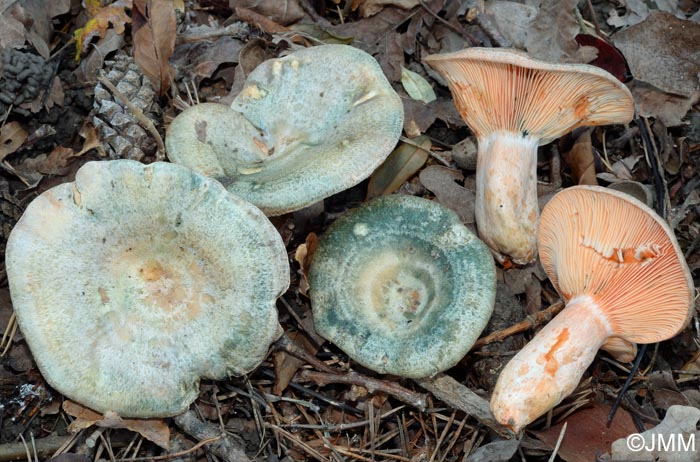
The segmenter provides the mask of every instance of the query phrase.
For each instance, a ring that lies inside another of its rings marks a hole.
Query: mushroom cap
[[[480,48],[474,47],[450,53],[427,56],[424,60],[445,78],[450,88],[459,112],[479,139],[497,131],[507,131],[538,138],[541,144],[546,144],[578,126],[600,125],[629,122],[633,118],[634,108],[632,95],[622,83],[609,73],[597,67],[581,64],[553,64],[531,58],[521,51],[508,49]]]
[[[182,413],[198,395],[200,377],[220,379],[252,370],[262,361],[280,329],[274,302],[290,284],[286,250],[277,231],[260,210],[226,191],[219,183],[184,167],[166,163],[143,164],[127,160],[88,162],[76,173],[75,183],[64,183],[45,192],[31,202],[9,237],[6,255],[7,274],[17,320],[42,374],[55,389],[72,399],[101,412],[112,411],[127,417],[163,417]]]
[[[454,212],[432,201],[411,196],[393,195],[375,199],[343,215],[325,233],[314,256],[309,275],[311,301],[316,330],[325,338],[334,343],[358,363],[375,371],[413,378],[427,377],[454,366],[470,349],[490,318],[495,300],[495,266],[488,248],[464,226]]]
[[[690,318],[694,296],[694,287],[690,272],[672,230],[653,210],[627,194],[595,186],[574,186],[556,194],[545,207],[540,218],[538,243],[541,261],[544,269],[556,289],[567,301],[582,294],[590,296],[607,318],[613,334],[627,341],[638,343],[653,343],[672,337],[682,329]]]
[[[361,50],[345,45],[325,45],[300,50],[282,58],[265,61],[248,76],[245,86],[229,108],[208,104],[197,105],[181,113],[168,128],[166,146],[170,160],[216,177],[232,192],[255,204],[268,215],[277,215],[300,209],[359,183],[384,161],[398,141],[403,125],[403,106],[375,59]]]

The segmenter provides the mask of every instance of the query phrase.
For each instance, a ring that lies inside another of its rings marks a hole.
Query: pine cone
[[[106,151],[111,159],[123,158],[141,161],[146,158],[155,156],[157,149],[157,144],[150,134],[141,126],[129,108],[98,81],[95,87],[95,95],[93,109],[93,122],[106,144]],[[150,82],[130,56],[118,54],[113,61],[106,61],[103,71],[106,79],[113,83],[117,90],[157,126],[161,126],[161,110],[157,102],[154,90]]]
[[[0,57],[2,73],[0,77],[0,114],[4,114],[10,105],[18,106],[23,103],[33,101],[45,87],[51,77],[53,70],[51,65],[46,63],[40,56],[7,48],[2,51]],[[18,112],[26,112],[19,109]]]

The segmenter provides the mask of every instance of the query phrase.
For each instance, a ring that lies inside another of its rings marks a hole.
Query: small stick
[[[188,411],[173,418],[173,420],[180,429],[192,437],[200,441],[200,446],[206,444],[210,444],[206,449],[227,462],[250,462],[242,447],[232,438],[225,434],[222,434],[218,426],[198,419],[193,411],[189,410]],[[173,457],[173,455],[168,455],[168,458]]]
[[[513,437],[512,432],[497,422],[490,410],[488,401],[475,393],[468,388],[451,377],[441,373],[431,378],[415,380],[417,384],[429,391],[436,397],[450,406],[454,408],[462,411],[473,417],[502,436],[509,438]]]
[[[565,306],[563,302],[557,302],[547,308],[532,315],[528,315],[526,319],[509,327],[492,333],[477,340],[472,348],[472,350],[494,342],[500,342],[509,337],[535,327],[549,320],[561,311]]]
[[[400,141],[427,153],[445,166],[452,168],[455,167],[451,163],[435,152],[431,150],[425,148],[406,137],[400,135]]]
[[[418,1],[422,8],[437,20],[454,32],[461,36],[469,42],[473,46],[479,45],[479,41],[470,36],[467,32],[460,27],[456,26],[438,15],[437,13],[433,11],[427,6],[423,0],[418,0]]]
[[[300,348],[295,344],[292,341],[285,333],[280,339],[275,342],[275,349],[282,350],[299,359],[311,365],[321,371],[333,374],[333,373],[337,373],[337,370],[329,366],[304,350]]]
[[[141,110],[136,107],[108,80],[103,76],[101,76],[97,79],[116,97],[130,110],[132,114],[143,128],[147,130],[155,140],[158,148],[156,159],[160,161],[165,160],[165,147],[163,141],[152,120],[145,116]]]
[[[298,372],[297,377],[302,380],[312,381],[321,386],[333,383],[338,383],[358,385],[368,389],[370,393],[377,391],[384,392],[405,403],[413,406],[424,412],[427,407],[427,395],[414,392],[395,383],[376,379],[361,375],[355,372],[339,373],[335,373],[319,372],[305,369]]]
[[[72,437],[70,436],[49,436],[35,440],[35,451],[37,456],[42,459],[48,458],[62,446],[67,441]],[[0,445],[0,462],[5,462],[23,459],[27,459],[26,444],[21,443],[6,443]]]
[[[119,459],[115,459],[116,462],[137,461],[146,461],[169,460],[181,457],[195,452],[205,445],[216,442],[222,438],[222,436],[218,436],[203,440],[186,450],[181,451],[158,456],[136,457],[127,458]]]

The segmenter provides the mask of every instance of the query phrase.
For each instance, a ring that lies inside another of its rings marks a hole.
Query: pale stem
[[[540,331],[504,368],[497,382],[491,401],[491,408],[497,420],[517,433],[524,427],[554,407],[564,398],[573,392],[587,367],[592,363],[596,353],[610,335],[611,329],[609,322],[599,308],[589,296],[579,296],[570,300],[565,309]]]
[[[536,235],[539,212],[537,193],[537,139],[508,132],[496,132],[478,140],[478,152],[476,186],[477,187],[475,213],[479,234],[482,240],[494,251],[501,262],[509,258],[516,264],[527,264],[536,258]]]

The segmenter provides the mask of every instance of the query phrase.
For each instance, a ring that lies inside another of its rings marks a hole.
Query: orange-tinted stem
[[[579,296],[570,300],[565,309],[548,324],[506,365],[498,379],[491,401],[491,408],[497,420],[517,433],[524,427],[554,407],[564,398],[573,392],[587,367],[592,363],[596,353],[610,335],[611,329],[608,320],[589,296]]]

